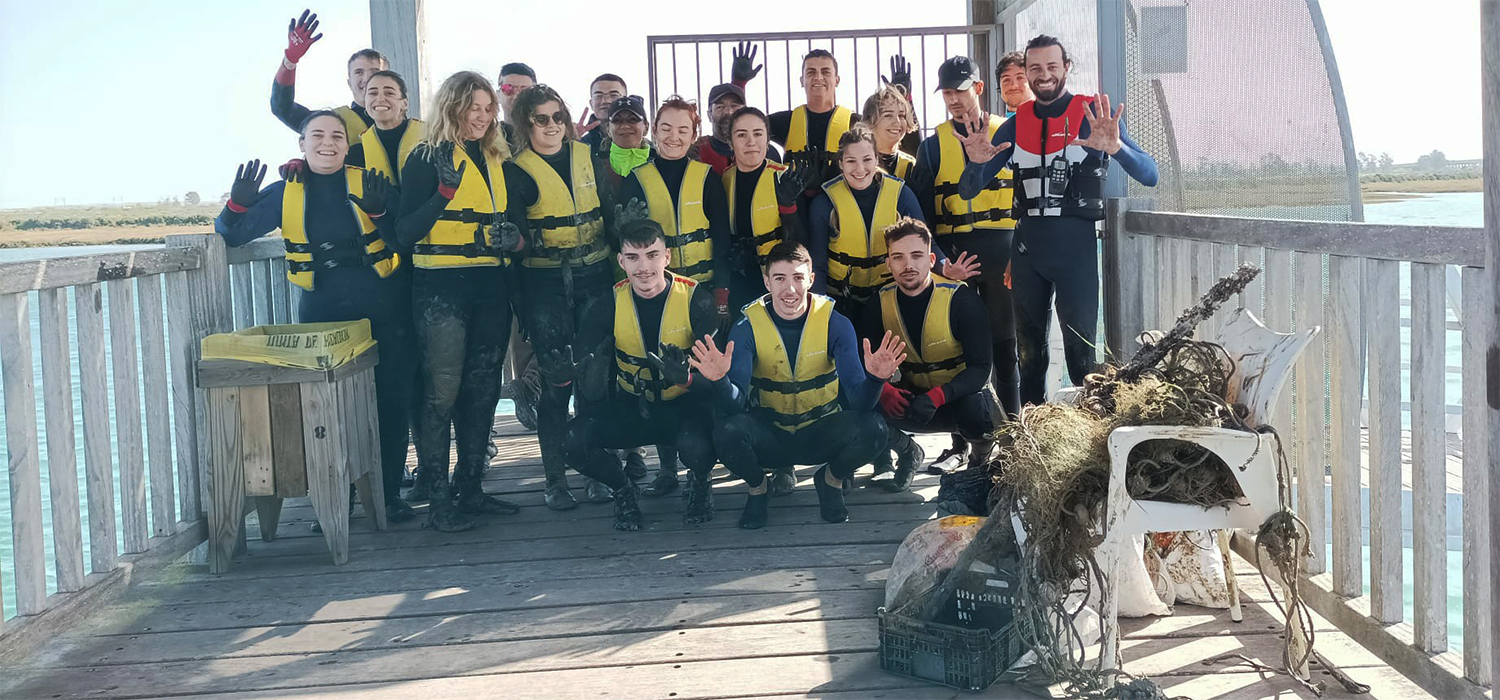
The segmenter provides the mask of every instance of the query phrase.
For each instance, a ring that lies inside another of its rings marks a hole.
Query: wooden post
[[[178,456],[183,459],[184,445],[193,447],[192,461],[179,463],[185,511],[190,511],[194,520],[203,511],[205,459],[209,453],[203,390],[196,389],[193,380],[196,363],[200,355],[200,340],[207,335],[231,330],[230,283],[225,244],[218,234],[181,234],[165,236],[166,246],[195,248],[201,250],[203,263],[200,268],[184,272],[183,277],[168,300],[172,337],[174,408],[176,412],[179,443]],[[185,435],[183,430],[191,428],[192,433]]]
[[[1330,428],[1332,476],[1331,520],[1333,525],[1332,542],[1332,581],[1334,593],[1351,598],[1363,595],[1362,564],[1361,461],[1360,405],[1363,392],[1361,347],[1363,335],[1360,298],[1363,259],[1335,255],[1329,257],[1329,287],[1325,317],[1328,329],[1327,336],[1331,385]]]
[[[116,568],[117,554],[114,497],[113,458],[105,351],[108,340],[105,334],[101,287],[97,282],[74,286],[75,308],[78,337],[80,394],[83,419],[91,572],[106,573]]]
[[[38,291],[41,320],[41,352],[48,459],[49,486],[53,531],[54,554],[59,592],[70,592],[83,588],[85,574],[81,532],[80,508],[75,441],[67,297],[65,288],[53,288]]]
[[[1366,321],[1368,402],[1368,474],[1369,484],[1371,616],[1382,623],[1400,623],[1403,619],[1402,518],[1402,480],[1399,295],[1399,265],[1395,260],[1367,260],[1363,301]]]
[[[414,117],[422,116],[422,105],[426,100],[430,83],[426,73],[426,40],[424,10],[425,0],[370,0],[371,46],[386,56],[392,70],[400,74],[407,83],[409,99],[409,114]],[[499,65],[494,65],[493,69],[498,71]]]
[[[6,449],[8,459],[11,524],[14,552],[15,577],[14,584],[18,615],[35,615],[45,608],[46,594],[43,523],[31,335],[27,293],[0,295],[0,366],[3,372]]]
[[[137,278],[145,409],[145,414],[152,523],[152,537],[167,537],[176,531],[177,514],[174,510],[176,489],[173,480],[169,387],[169,375],[167,367],[166,332],[163,310],[162,274]]]
[[[1484,223],[1487,246],[1486,261],[1488,308],[1489,323],[1485,345],[1487,388],[1487,435],[1500,435],[1500,292],[1495,289],[1500,277],[1500,0],[1486,0],[1481,4],[1480,27],[1484,169]],[[1500,576],[1500,538],[1492,536],[1500,527],[1500,488],[1489,488],[1491,535],[1489,545],[1492,580]],[[1500,470],[1500,450],[1491,444],[1487,457],[1489,474]],[[1500,629],[1500,606],[1490,604],[1491,630]],[[1492,670],[1500,661],[1500,644],[1489,644]]]
[[[132,278],[105,281],[109,321],[110,351],[114,395],[116,448],[118,454],[123,550],[127,554],[145,552],[149,545],[149,529],[146,500],[144,451],[140,402],[140,380],[137,359],[139,353],[134,285]]]

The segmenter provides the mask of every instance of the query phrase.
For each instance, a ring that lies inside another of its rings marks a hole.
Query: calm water
[[[1421,196],[1408,200],[1365,206],[1366,221],[1379,223],[1460,226],[1482,226],[1482,193],[1454,193]],[[7,617],[14,615],[12,541],[10,537],[8,472],[0,469],[0,563],[4,588],[0,590]],[[156,246],[81,246],[56,248],[0,249],[0,262],[82,255]],[[1455,649],[1461,648],[1461,556],[1459,552],[1449,551],[1450,643]],[[49,593],[55,590],[51,543],[51,523],[47,492],[48,473],[45,428],[39,425],[39,451],[42,463],[44,527],[47,552]],[[31,316],[33,331],[33,360],[36,371],[37,414],[40,425],[43,416],[39,350],[36,335],[39,316],[34,293],[31,300]],[[78,362],[75,348],[71,359],[74,376],[74,415],[80,423],[75,430],[78,479],[83,484],[82,432],[76,373]],[[1448,365],[1457,366],[1461,362],[1459,333],[1448,332]],[[1447,396],[1449,404],[1457,404],[1461,395],[1458,375],[1449,375]],[[1410,550],[1406,555],[1407,614],[1410,620],[1411,585]],[[4,415],[0,410],[0,451],[5,451]],[[1407,279],[1403,273],[1402,298],[1410,297]],[[87,512],[82,514],[84,538],[88,537]],[[509,402],[502,401],[501,412],[510,411]],[[80,485],[80,500],[86,502],[86,491]],[[115,492],[117,515],[119,490],[116,483]],[[113,423],[114,406],[111,394],[110,409]],[[1408,390],[1407,382],[1403,381],[1403,399]],[[73,322],[71,297],[69,319]],[[1243,215],[1254,215],[1250,212],[1234,212]]]

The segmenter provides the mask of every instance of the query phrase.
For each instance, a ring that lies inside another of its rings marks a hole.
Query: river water
[[[1365,219],[1374,223],[1482,227],[1482,193],[1446,193],[1415,196],[1408,200],[1365,205]],[[52,566],[51,521],[47,492],[48,474],[45,427],[41,426],[43,414],[38,333],[39,314],[36,305],[36,294],[31,294],[31,316],[39,433],[39,452],[41,460],[48,591],[55,591],[55,573]],[[0,568],[0,595],[7,618],[15,614],[13,542],[10,537],[10,514],[8,473],[0,469]],[[74,256],[155,247],[106,245],[45,248],[0,248],[0,262]],[[1459,551],[1449,551],[1450,644],[1456,649],[1461,647],[1461,559]],[[79,424],[75,429],[77,469],[81,485],[84,473],[81,416],[77,378],[78,357],[75,347],[71,359],[74,376],[74,415]],[[1459,333],[1449,331],[1447,365],[1461,365]],[[1460,379],[1456,373],[1448,377],[1447,396],[1448,404],[1458,404],[1461,395]],[[1410,620],[1412,595],[1411,552],[1406,550],[1407,615]],[[5,417],[0,410],[0,452],[5,452]],[[82,529],[87,562],[88,515],[84,508]],[[1402,299],[1410,299],[1407,278],[1403,271]],[[118,517],[119,483],[115,487],[116,511]],[[509,401],[502,401],[501,412],[510,411]],[[110,408],[112,425],[115,409],[111,392]],[[86,493],[80,485],[80,500],[86,504]],[[69,322],[73,325],[72,301],[70,297]],[[1408,392],[1408,383],[1403,380],[1403,396]],[[1240,215],[1254,215],[1247,212],[1234,212]],[[124,547],[122,538],[116,547]]]

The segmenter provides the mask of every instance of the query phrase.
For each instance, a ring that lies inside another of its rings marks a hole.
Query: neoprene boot
[[[677,470],[676,449],[658,446],[659,468],[656,476],[648,486],[641,492],[648,497],[660,497],[669,495],[676,492],[680,486]]]
[[[876,476],[893,471],[891,452],[889,449],[883,449],[879,454],[873,463],[873,472]]]
[[[555,511],[566,511],[577,507],[578,503],[571,493],[566,474],[566,466],[561,459],[554,457],[550,458],[544,452],[543,459],[544,472],[546,481],[544,493],[544,500],[547,507]]]
[[[455,476],[457,496],[456,506],[461,513],[472,515],[477,514],[514,514],[520,511],[520,506],[514,503],[502,500],[484,493],[482,489],[482,465],[471,461],[459,463]]]
[[[752,494],[747,497],[746,504],[739,520],[739,527],[746,529],[760,529],[766,525],[769,513],[769,493]]]
[[[911,436],[892,428],[895,434],[900,436],[894,438],[897,461],[894,475],[892,479],[882,482],[883,487],[890,492],[900,492],[908,489],[916,469],[923,461],[925,457],[924,451],[921,447]]]
[[[969,442],[971,447],[966,466],[970,469],[987,465],[991,458],[994,450],[995,444],[994,440],[984,439],[979,440],[974,440]]]
[[[648,472],[643,453],[639,448],[625,450],[623,470],[628,479],[634,481],[638,481],[643,479],[647,476]]]
[[[614,529],[621,531],[639,531],[642,526],[642,512],[638,503],[638,486],[632,481],[627,479],[624,486],[612,491],[615,518]]]
[[[388,524],[396,524],[409,521],[416,517],[416,512],[408,504],[398,497],[386,497],[386,516]]]
[[[613,492],[608,486],[603,483],[593,479],[586,479],[585,493],[586,498],[589,502],[598,504],[611,502],[613,499]]]
[[[512,400],[515,414],[517,421],[526,429],[534,432],[537,428],[537,414],[538,388],[532,385],[532,378],[523,373],[505,386],[505,395]]]
[[[771,477],[769,489],[769,495],[773,497],[782,497],[790,495],[795,491],[796,485],[796,481],[794,473],[794,467],[788,467],[777,469]]]
[[[431,485],[431,498],[427,526],[440,532],[451,533],[466,531],[474,528],[474,523],[468,518],[453,504],[451,490],[447,479],[434,479]]]
[[[435,470],[420,467],[416,469],[412,486],[404,496],[404,500],[410,503],[420,503],[430,500],[430,490],[435,474]]]
[[[707,476],[690,472],[686,504],[683,517],[684,524],[695,525],[711,521],[715,514],[715,508],[713,502],[711,482]]]
[[[826,464],[814,473],[814,484],[818,497],[821,517],[826,521],[832,523],[839,523],[847,521],[848,517],[847,507],[845,506],[843,488],[827,484],[825,476],[829,468]]]

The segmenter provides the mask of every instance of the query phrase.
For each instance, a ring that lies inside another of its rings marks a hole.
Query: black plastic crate
[[[924,622],[880,607],[878,612],[879,628],[879,654],[881,669],[891,673],[931,681],[963,690],[982,691],[992,685],[1020,656],[1019,645],[1010,624],[997,630],[965,628],[933,622]]]

